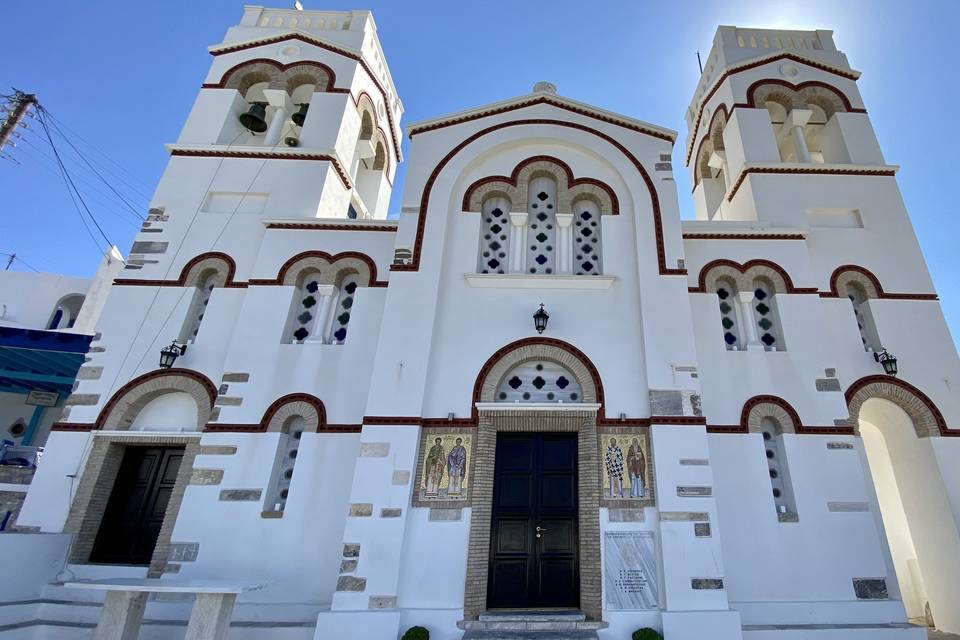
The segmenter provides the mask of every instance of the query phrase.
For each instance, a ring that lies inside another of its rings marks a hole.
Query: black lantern
[[[171,368],[175,362],[177,358],[185,353],[187,349],[187,345],[180,345],[174,340],[170,345],[161,349],[160,354],[160,360],[159,364],[160,368],[167,369]]]
[[[538,311],[533,315],[534,325],[539,334],[542,334],[546,329],[549,316],[544,308],[544,304],[541,303]]]
[[[898,370],[896,357],[884,348],[879,352],[874,352],[874,360],[881,364],[886,374],[893,376],[896,376]]]

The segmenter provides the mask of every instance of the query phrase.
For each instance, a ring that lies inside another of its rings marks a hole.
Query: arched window
[[[498,385],[495,398],[497,402],[516,403],[579,403],[583,401],[583,392],[577,378],[567,369],[561,365],[547,360],[532,360],[520,364],[506,373]]]
[[[357,274],[353,273],[342,277],[337,288],[337,301],[334,308],[330,331],[330,342],[334,344],[343,344],[347,335],[347,330],[360,279]]]
[[[557,183],[552,177],[540,176],[531,179],[528,188],[528,213],[529,217],[527,238],[529,249],[527,253],[527,271],[531,274],[552,274],[555,269]]]
[[[59,300],[49,321],[47,327],[48,330],[53,330],[73,328],[85,300],[85,296],[81,294],[69,294]]]
[[[718,281],[716,289],[721,315],[721,323],[723,331],[723,339],[727,350],[734,351],[741,348],[737,314],[737,303],[738,295],[735,283],[727,278]]]
[[[510,249],[510,219],[511,203],[505,196],[494,195],[484,200],[481,210],[481,229],[478,268],[478,272],[504,274],[508,268]]]
[[[576,275],[598,275],[602,273],[601,230],[601,218],[599,205],[593,200],[584,198],[573,204],[575,234],[574,253],[575,260],[574,265]]]
[[[219,274],[216,270],[210,269],[200,274],[199,281],[196,286],[188,313],[180,337],[180,342],[187,342],[192,343],[196,341],[197,335],[206,311]]]
[[[851,302],[863,344],[866,351],[880,351],[881,345],[877,330],[869,307],[867,303],[869,298],[864,288],[856,282],[847,282],[846,287],[846,294]]]
[[[306,420],[301,416],[295,415],[288,418],[283,424],[281,428],[268,491],[265,498],[264,511],[273,512],[282,512],[285,508],[294,471],[299,447],[306,424]]]
[[[788,472],[787,462],[782,444],[782,437],[783,429],[776,419],[768,416],[761,419],[760,428],[763,439],[772,494],[778,516],[783,520],[786,514],[796,514],[795,500]]]
[[[375,129],[375,121],[373,115],[372,109],[364,109],[361,113],[361,119],[360,130],[355,147],[351,168],[351,175],[356,181],[358,173],[360,167],[373,169],[372,168],[376,153],[376,149],[373,142],[373,138]]]
[[[320,274],[318,270],[306,270],[298,277],[288,330],[288,342],[303,343],[312,337],[314,341],[322,339],[322,315]]]
[[[758,329],[758,338],[767,351],[784,350],[781,335],[775,301],[774,286],[764,278],[758,278],[753,281],[754,291],[754,296],[752,304],[755,323]]]

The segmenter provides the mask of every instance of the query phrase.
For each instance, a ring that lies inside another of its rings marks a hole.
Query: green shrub
[[[402,640],[429,640],[429,631],[425,628],[421,626],[415,626],[408,629],[402,636]]]
[[[663,636],[657,630],[647,627],[634,631],[632,635],[632,640],[663,640]]]

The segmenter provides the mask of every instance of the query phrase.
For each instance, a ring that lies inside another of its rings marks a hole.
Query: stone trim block
[[[709,466],[709,459],[680,458],[678,463],[682,466]]]
[[[395,609],[397,606],[397,596],[369,596],[368,609],[374,610],[381,609]]]
[[[380,518],[397,518],[401,517],[402,513],[402,508],[382,508],[380,512]]]
[[[353,543],[343,544],[342,556],[346,558],[358,558],[360,554],[360,544]]]
[[[67,398],[64,403],[65,406],[94,406],[98,404],[100,400],[100,394],[80,394],[74,393]]]
[[[192,542],[190,543],[169,543],[168,560],[180,562],[192,562],[197,560],[199,548],[199,543]]]
[[[825,447],[829,450],[850,450],[854,449],[853,443],[843,442],[827,442]]]
[[[362,442],[360,448],[360,457],[388,457],[390,450],[390,442]]]
[[[392,485],[404,486],[409,484],[410,480],[411,472],[408,470],[394,470],[392,476]]]
[[[228,445],[201,445],[198,455],[233,455],[237,453],[237,447]]]
[[[349,516],[352,517],[371,517],[373,512],[373,507],[372,503],[354,503],[350,505]]]
[[[225,489],[220,491],[219,498],[220,501],[260,501],[262,494],[262,489]]]
[[[618,523],[627,522],[645,522],[645,510],[641,508],[634,509],[630,508],[609,508],[609,521]]]
[[[889,598],[887,586],[885,578],[852,578],[853,586],[857,599],[866,600],[884,600]]]
[[[661,522],[683,522],[687,521],[698,522],[709,522],[710,518],[709,513],[705,512],[680,512],[660,511],[659,516]]]
[[[221,382],[226,383],[244,383],[249,381],[250,377],[250,373],[225,373],[222,375]]]
[[[143,241],[134,241],[131,247],[130,253],[151,254],[161,254],[166,252],[169,245],[169,242]]]
[[[366,587],[366,578],[344,575],[338,576],[336,591],[341,592],[363,592]]]
[[[222,481],[224,473],[224,469],[214,469],[194,468],[190,481],[190,485],[219,485]]]
[[[103,366],[81,366],[76,376],[78,380],[95,380],[101,378],[103,371]]]
[[[283,517],[283,511],[266,510],[261,512],[261,518],[266,519],[279,519]]]
[[[691,578],[691,589],[698,590],[717,590],[724,589],[723,578]]]
[[[357,569],[358,561],[350,559],[352,560],[342,560],[340,568],[340,574],[351,573]]]
[[[712,496],[712,487],[706,486],[677,486],[676,489],[678,497],[707,497]]]
[[[835,378],[819,378],[815,380],[815,387],[818,392],[838,392],[842,391],[839,380]]]
[[[711,531],[711,527],[710,523],[698,523],[694,523],[694,533],[695,537],[712,537]]]
[[[462,521],[462,508],[430,508],[428,517],[428,521],[434,522],[449,521]]]
[[[868,502],[847,501],[831,501],[827,503],[828,510],[832,512],[867,512],[871,510]]]
[[[234,396],[218,396],[215,401],[215,405],[220,406],[238,406],[242,405],[243,398]]]

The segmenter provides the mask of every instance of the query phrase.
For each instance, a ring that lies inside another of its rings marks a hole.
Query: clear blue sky
[[[683,217],[692,217],[689,180],[683,164],[684,111],[698,78],[695,50],[708,53],[717,24],[761,27],[833,29],[837,45],[863,74],[859,85],[888,163],[902,165],[899,182],[954,336],[960,336],[960,285],[957,281],[956,248],[960,224],[955,205],[957,128],[955,112],[947,107],[958,102],[954,39],[960,19],[960,0],[903,0],[658,1],[582,2],[546,0],[524,2],[376,1],[360,6],[335,0],[304,0],[307,9],[373,9],[381,40],[405,109],[407,123],[527,93],[535,81],[545,79],[557,84],[561,94],[680,131],[674,163]],[[84,145],[80,147],[115,173],[107,176],[143,212],[147,201],[119,177],[149,196],[168,159],[162,145],[175,140],[212,59],[206,52],[242,14],[242,2],[227,0],[136,2],[19,2],[4,27],[5,53],[0,60],[0,92],[11,86],[36,93],[53,115],[124,168],[118,168]],[[31,132],[12,154],[22,165],[0,160],[0,253],[17,252],[25,261],[12,267],[84,275],[94,272],[99,252],[85,232],[53,167],[35,121]],[[137,226],[97,178],[68,161],[83,182],[77,183],[110,239],[126,254]],[[398,211],[404,168],[401,164],[390,211]]]

